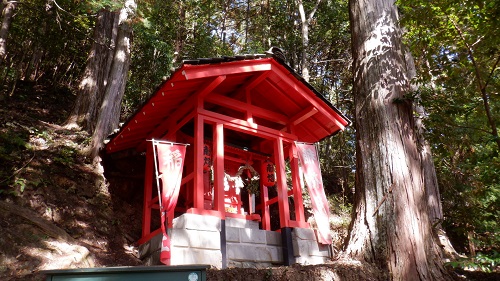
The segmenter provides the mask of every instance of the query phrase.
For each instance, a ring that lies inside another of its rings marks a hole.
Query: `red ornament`
[[[211,166],[212,166],[212,154],[210,146],[208,144],[204,144],[203,147],[203,160],[204,158],[203,169],[205,171],[209,171]]]
[[[266,161],[262,162],[261,175],[261,181],[264,186],[270,187],[275,185],[276,183],[276,178],[275,167],[273,163],[267,159]]]

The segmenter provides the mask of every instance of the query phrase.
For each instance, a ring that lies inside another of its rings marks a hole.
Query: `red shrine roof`
[[[188,103],[195,104],[194,96],[203,97],[205,109],[240,119],[245,120],[246,113],[250,112],[253,118],[253,123],[279,131],[286,131],[288,125],[293,124],[293,135],[297,135],[297,141],[314,143],[334,134],[348,126],[351,122],[308,83],[285,63],[280,55],[274,54],[250,55],[207,59],[187,60],[176,70],[172,73],[171,77],[161,84],[148,100],[123,124],[119,130],[109,137],[109,141],[104,148],[110,153],[133,148],[143,150],[145,140],[154,138],[160,140],[172,123],[165,122]]]

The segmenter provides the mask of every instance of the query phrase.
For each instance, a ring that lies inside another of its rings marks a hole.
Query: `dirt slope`
[[[129,265],[139,265],[140,261],[135,256],[133,231],[124,233],[123,229],[130,229],[128,225],[141,217],[126,203],[108,193],[105,179],[81,152],[90,137],[86,133],[78,130],[67,130],[60,126],[71,108],[74,96],[64,89],[46,89],[39,86],[25,85],[11,97],[2,96],[0,112],[0,189],[0,257],[0,280],[44,280],[37,272],[44,269]]]

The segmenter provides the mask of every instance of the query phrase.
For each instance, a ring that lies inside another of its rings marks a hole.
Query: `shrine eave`
[[[171,127],[181,126],[197,114],[204,113],[209,114],[213,118],[220,116],[229,116],[226,122],[234,122],[234,126],[245,126],[266,129],[262,132],[275,131],[286,136],[293,134],[297,141],[315,143],[342,130],[351,123],[345,116],[281,59],[274,55],[264,54],[183,61],[182,65],[172,73],[123,125],[109,137],[105,147],[107,154],[129,149],[144,150],[146,140],[152,138],[161,139]],[[201,102],[203,110],[199,110]]]

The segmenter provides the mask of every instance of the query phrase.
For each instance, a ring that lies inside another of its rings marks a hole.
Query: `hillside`
[[[70,111],[74,97],[68,89],[22,84],[12,96],[0,96],[0,155],[0,276],[0,280],[45,280],[41,270],[49,269],[93,267],[128,266],[141,265],[134,243],[140,236],[141,200],[108,189],[107,183],[98,165],[93,165],[83,152],[90,136],[81,130],[70,130],[61,126]],[[208,270],[209,280],[375,280],[383,274],[375,267],[355,261],[338,260],[330,264],[317,266],[296,266],[257,270],[247,269]],[[462,273],[457,275],[458,280],[495,280],[495,276],[480,275],[466,279]]]
[[[12,97],[3,97],[0,113],[0,160],[2,164],[0,168],[0,240],[0,279],[5,280],[30,279],[34,280],[37,272],[42,269],[99,266],[137,265],[141,262],[136,258],[133,243],[137,237],[131,237],[131,232],[123,232],[139,215],[127,203],[111,196],[106,187],[106,182],[100,173],[81,152],[89,138],[87,133],[77,130],[67,130],[60,126],[71,108],[74,96],[67,90],[22,84]]]

